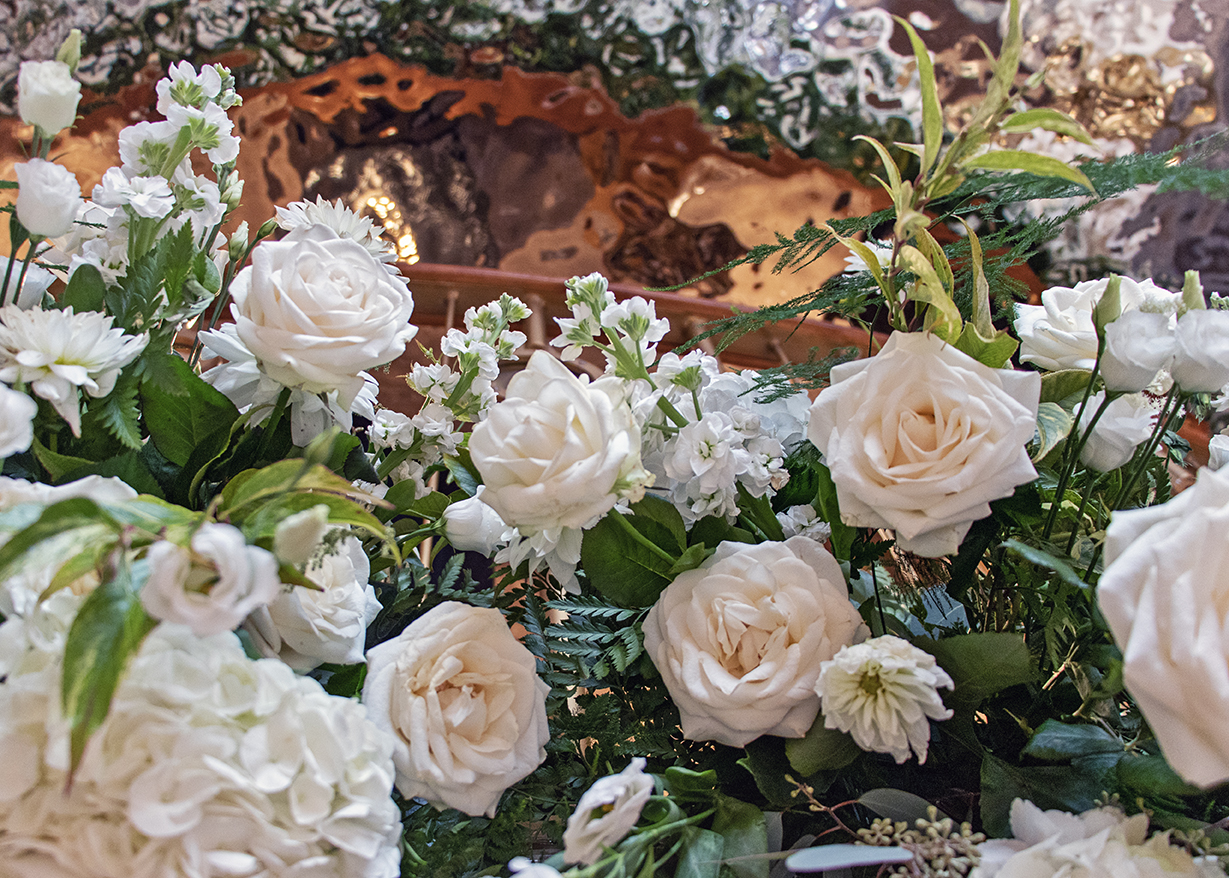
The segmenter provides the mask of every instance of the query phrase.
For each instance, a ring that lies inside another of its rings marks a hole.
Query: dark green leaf
[[[726,862],[728,873],[736,878],[768,878],[770,861],[764,856],[767,852],[767,828],[763,812],[758,807],[722,794],[718,799],[712,829],[724,838],[724,847],[722,857]]]
[[[828,468],[822,464],[818,464],[813,468],[818,480],[818,491],[816,496],[817,512],[831,527],[831,541],[834,556],[839,560],[845,561],[850,560],[853,541],[857,534],[856,528],[845,524],[841,520],[836,488]]]
[[[227,397],[200,378],[181,357],[169,352],[158,356],[160,381],[144,380],[139,386],[146,424],[153,442],[167,459],[181,466],[186,465],[196,448],[216,433],[228,434],[239,413]]]
[[[954,344],[956,348],[989,368],[998,369],[1005,366],[1018,347],[1018,342],[1005,332],[1000,331],[989,338],[985,337],[972,322],[965,324],[959,337]]]
[[[1122,757],[1120,753],[1103,753],[1079,758],[1068,766],[1017,767],[987,753],[983,759],[981,773],[981,815],[986,832],[995,838],[1010,835],[1010,807],[1016,798],[1026,799],[1044,810],[1060,809],[1079,813],[1093,808],[1100,794],[1115,786],[1113,768]]]
[[[115,456],[72,471],[65,476],[65,481],[73,481],[91,475],[118,478],[140,493],[162,498],[162,488],[154,477],[140,451],[127,451]]]
[[[703,543],[686,549],[670,569],[667,575],[672,579],[682,573],[697,568],[712,555],[714,550],[710,550]]]
[[[1078,369],[1066,369],[1042,374],[1040,402],[1047,402],[1060,403],[1077,394],[1082,394],[1092,376],[1090,371]]]
[[[102,401],[98,408],[99,418],[113,436],[129,449],[139,450],[142,443],[141,424],[141,411],[138,402],[138,382],[131,370],[122,373],[113,390]]]
[[[645,607],[654,603],[662,591],[672,580],[670,572],[678,558],[664,547],[674,542],[674,535],[664,526],[649,517],[624,516],[616,511],[610,511],[598,524],[584,532],[581,551],[581,564],[590,582],[604,597],[622,606]]]
[[[167,301],[167,310],[173,313],[180,307],[184,284],[192,269],[196,249],[193,229],[191,223],[184,223],[176,233],[162,238],[158,246],[164,252],[159,261],[165,266],[165,290]]]
[[[62,682],[62,709],[70,730],[70,777],[79,764],[89,738],[106,718],[113,695],[129,658],[156,624],[144,611],[134,587],[131,569],[123,553],[117,553],[117,560],[109,577],[85,599],[72,624],[66,641]]]
[[[99,270],[94,265],[82,264],[75,269],[67,284],[60,302],[65,308],[70,307],[77,313],[102,310],[107,289],[106,284]]]
[[[643,499],[629,507],[636,520],[650,520],[655,522],[674,538],[674,546],[662,542],[662,547],[668,550],[681,552],[687,545],[687,531],[681,515],[669,501],[651,494],[646,494]]]
[[[682,832],[683,844],[680,851],[674,878],[719,878],[724,841],[721,835],[716,832],[688,825]]]
[[[1003,548],[1026,559],[1030,562],[1043,568],[1051,570],[1058,574],[1063,581],[1081,590],[1085,590],[1089,587],[1070,565],[1070,560],[1058,557],[1042,549],[1026,544],[1014,539],[1009,539],[1001,544]]]
[[[726,541],[748,543],[758,542],[748,530],[732,526],[722,518],[709,516],[700,520],[693,525],[689,534],[689,540],[692,545],[703,545],[710,549],[714,549],[722,542]]]
[[[1021,634],[985,632],[954,636],[938,640],[919,639],[915,644],[934,655],[940,665],[951,677],[956,687],[950,698],[962,704],[976,704],[988,697],[1011,686],[1033,681],[1038,673]]]
[[[1162,796],[1189,796],[1201,793],[1201,789],[1184,781],[1172,768],[1162,755],[1128,756],[1117,763],[1117,775],[1122,784],[1141,793]]]
[[[444,462],[449,472],[451,478],[458,488],[465,491],[468,495],[473,496],[482,482],[481,478],[473,464],[467,448],[460,448],[456,457],[445,458]]]
[[[792,767],[804,776],[821,771],[828,771],[842,768],[850,764],[863,752],[848,733],[826,728],[821,714],[804,737],[786,740],[786,755]]]
[[[1022,755],[1053,762],[1069,761],[1079,757],[1097,753],[1123,752],[1123,744],[1118,738],[1100,726],[1085,724],[1067,724],[1054,719],[1047,719],[1038,729],[1024,749]]]
[[[44,447],[35,436],[31,446],[31,450],[35,457],[48,473],[53,483],[57,483],[63,481],[65,475],[75,470],[88,466],[92,462],[84,458],[77,457],[55,453]]]

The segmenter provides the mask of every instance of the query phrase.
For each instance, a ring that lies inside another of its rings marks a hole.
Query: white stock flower
[[[33,420],[38,411],[37,403],[26,394],[0,384],[0,459],[29,449],[33,439]]]
[[[822,451],[835,483],[843,522],[856,526],[894,528],[900,548],[935,558],[956,551],[972,522],[990,514],[989,501],[1012,495],[1014,487],[1037,477],[1025,447],[1034,432],[1040,389],[1040,374],[990,369],[931,334],[896,332],[875,357],[833,367],[830,387],[822,390],[812,408],[808,437]]]
[[[1099,419],[1080,453],[1080,460],[1086,467],[1101,472],[1109,472],[1126,464],[1132,457],[1137,447],[1151,436],[1159,410],[1142,394],[1128,394],[1111,401]],[[1079,424],[1079,431],[1083,431],[1105,398],[1104,392],[1098,392],[1090,397]]]
[[[1107,277],[1097,280],[1080,282],[1074,287],[1053,287],[1042,292],[1040,306],[1017,304],[1014,325],[1020,341],[1020,361],[1034,363],[1043,369],[1051,371],[1074,368],[1091,370],[1097,358],[1098,342],[1092,318],[1093,309],[1104,293],[1109,281]],[[1122,276],[1120,294],[1124,312],[1135,309],[1172,313],[1177,308],[1178,296],[1157,286],[1151,280],[1137,281]]]
[[[222,78],[214,65],[207,65],[201,68],[199,72],[187,61],[182,61],[177,64],[170,66],[165,77],[156,84],[157,99],[156,108],[158,112],[165,116],[177,105],[199,107],[210,101],[216,100],[222,93]]]
[[[647,761],[642,757],[635,757],[621,773],[597,779],[582,795],[573,814],[569,817],[563,836],[565,863],[593,864],[601,857],[605,848],[615,846],[634,827],[654,788],[654,778],[642,773]]]
[[[277,598],[281,588],[276,558],[265,549],[248,545],[241,531],[230,524],[206,523],[192,536],[190,549],[165,540],[154,543],[148,551],[149,576],[140,593],[141,602],[148,613],[156,619],[187,625],[200,637],[233,630],[254,610]]]
[[[55,280],[55,274],[38,265],[32,263],[27,270],[25,278],[20,280],[20,287],[18,287],[20,273],[16,266],[6,285],[0,292],[0,305],[13,304],[24,310],[40,307],[46,292]]]
[[[930,735],[929,719],[942,720],[952,717],[952,711],[945,708],[937,689],[954,687],[953,681],[929,654],[898,637],[887,635],[842,648],[832,660],[824,662],[816,688],[819,695],[826,728],[849,732],[862,750],[891,754],[898,764],[905,762],[912,752],[922,765],[926,760]]]
[[[355,664],[363,661],[367,627],[382,607],[369,581],[370,565],[361,543],[352,536],[346,538],[337,549],[308,565],[305,574],[318,588],[298,586],[280,592],[265,606],[254,609],[244,624],[262,656],[280,659],[295,670],[306,671],[324,663]]]
[[[68,731],[59,709],[63,637],[51,653],[28,645],[19,670],[0,682],[0,742],[6,756],[5,783],[0,786],[0,861],[23,876],[89,875],[98,878],[191,875],[209,876],[308,875],[335,878],[394,878],[398,874],[400,822],[392,797],[391,739],[375,727],[355,700],[327,695],[316,681],[297,676],[278,660],[249,660],[232,634],[199,639],[180,626],[162,625],[150,633],[125,669],[105,720],[93,735],[71,784],[67,784]]]
[[[1174,382],[1185,392],[1218,392],[1229,380],[1229,311],[1200,309],[1188,311],[1178,318],[1175,333],[1175,355],[1171,371]]]
[[[80,185],[75,175],[64,166],[38,158],[32,158],[28,161],[16,163],[14,169],[19,187],[15,207],[17,219],[33,236],[52,238],[67,234],[72,228],[83,202]]]
[[[544,701],[550,688],[537,676],[535,656],[516,640],[499,611],[446,601],[415,620],[396,638],[376,646],[367,652],[368,671],[361,698],[375,724],[395,735],[394,759],[397,789],[406,797],[420,797],[439,807],[453,807],[468,814],[493,816],[503,791],[532,772],[543,761],[549,734]]]
[[[79,389],[93,397],[103,397],[111,392],[122,368],[138,357],[148,341],[147,335],[130,336],[115,328],[109,315],[91,311],[75,314],[71,306],[62,310],[22,309],[12,305],[0,309],[0,380],[10,384],[21,382],[27,384],[35,395],[48,401],[70,426],[75,436],[80,434]]]
[[[18,112],[24,122],[37,127],[46,135],[51,136],[74,125],[80,94],[81,84],[73,78],[69,66],[62,61],[50,60],[46,61],[26,61],[21,64],[18,79]]]
[[[831,525],[819,517],[813,506],[809,505],[797,505],[775,515],[782,527],[785,537],[802,536],[822,543],[827,541],[831,535]]]
[[[359,214],[345,206],[340,198],[333,202],[328,202],[320,195],[315,202],[305,201],[292,202],[285,207],[276,208],[277,225],[284,230],[289,231],[320,224],[334,231],[339,237],[355,241],[382,263],[396,260],[396,254],[382,238],[383,227],[375,225],[371,218]]]
[[[105,208],[129,208],[139,217],[158,219],[168,216],[175,207],[174,195],[166,179],[160,176],[130,176],[120,168],[112,167],[105,172],[100,183],[95,186],[92,195],[93,202]]]
[[[318,504],[310,508],[291,515],[281,521],[276,527],[273,542],[273,554],[283,563],[294,565],[301,565],[312,559],[329,529],[329,507],[325,504]]]
[[[1229,725],[1229,700],[1208,695],[1229,689],[1229,471],[1200,469],[1194,485],[1160,506],[1114,512],[1108,529],[1105,550],[1106,567],[1097,587],[1098,604],[1123,655],[1125,686],[1147,718],[1169,762],[1181,777],[1204,788],[1229,780],[1229,740],[1223,732]]]
[[[1160,833],[1147,840],[1148,816],[1140,813],[1129,818],[1116,807],[1103,807],[1077,814],[1056,810],[1043,811],[1031,802],[1015,798],[1011,808],[1011,825],[1014,838],[989,840],[979,845],[980,862],[970,873],[970,878],[1053,878],[1060,876],[1079,878],[1163,878],[1180,875],[1196,878],[1220,878],[1224,873],[1212,858],[1194,859],[1186,850],[1169,844],[1168,833]]]
[[[753,545],[725,542],[698,568],[681,574],[665,588],[644,621],[644,644],[680,712],[683,737],[740,747],[765,734],[800,738],[809,730],[820,708],[815,688],[822,664],[841,648],[866,636],[866,627],[850,601],[843,574],[834,558],[811,539],[796,537],[782,543],[770,542]]]
[[[474,551],[488,556],[504,543],[503,535],[508,527],[495,510],[481,499],[484,487],[480,486],[478,495],[450,504],[441,515],[444,527],[444,535],[452,546],[463,551]]]
[[[1175,340],[1171,316],[1163,313],[1139,311],[1127,311],[1105,326],[1105,348],[1100,361],[1099,372],[1108,391],[1138,392],[1148,387],[1156,377],[1158,372],[1170,364],[1175,350]]]
[[[528,533],[563,527],[577,529],[591,526],[623,496],[632,495],[645,479],[639,460],[640,433],[621,394],[622,382],[606,378],[590,384],[578,378],[548,352],[535,351],[527,367],[510,380],[504,400],[492,407],[487,419],[474,428],[469,441],[470,454],[486,488],[483,498],[508,524]]]
[[[364,385],[362,371],[387,363],[400,356],[418,329],[409,323],[414,301],[403,281],[390,275],[362,246],[316,224],[296,230],[280,241],[264,241],[254,249],[251,264],[236,275],[232,290],[236,334],[269,376],[285,386],[313,393],[337,392],[339,403],[346,409]]]

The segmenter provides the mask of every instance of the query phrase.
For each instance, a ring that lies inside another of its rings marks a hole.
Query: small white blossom
[[[777,519],[781,526],[786,539],[795,536],[803,536],[822,543],[827,541],[831,535],[831,525],[818,516],[812,505],[798,505],[790,507],[783,512],[775,514]]]
[[[48,401],[70,426],[75,436],[80,434],[80,412],[77,392],[82,389],[91,397],[103,397],[111,392],[122,368],[138,357],[148,341],[147,335],[131,336],[112,326],[112,317],[98,312],[75,313],[71,307],[62,310],[23,310],[11,305],[0,309],[0,380],[10,384],[21,382],[29,385],[35,395]]]
[[[851,733],[858,746],[865,750],[891,754],[898,764],[907,761],[912,750],[921,764],[926,761],[930,732],[928,719],[942,720],[952,717],[952,711],[944,707],[937,688],[953,688],[953,682],[932,656],[900,638],[887,635],[842,648],[832,660],[824,662],[815,688],[821,698],[825,727]]]
[[[620,842],[635,825],[654,788],[654,782],[651,776],[644,774],[646,759],[636,756],[622,772],[598,779],[581,797],[573,814],[569,817],[563,837],[565,862],[591,865],[600,859],[605,849]]]
[[[93,190],[93,199],[96,204],[110,208],[128,208],[139,217],[158,219],[168,216],[175,207],[174,195],[166,179],[159,176],[139,176],[129,177],[121,168],[113,167],[105,172],[101,181]]]

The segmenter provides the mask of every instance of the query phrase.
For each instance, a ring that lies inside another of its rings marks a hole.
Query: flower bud
[[[72,228],[83,201],[79,184],[72,172],[60,165],[42,159],[35,158],[14,166],[19,188],[15,209],[18,220],[32,236],[52,238],[67,234]]]
[[[1171,372],[1174,380],[1184,392],[1217,392],[1229,382],[1229,311],[1201,309],[1188,311],[1178,318],[1175,336],[1176,342],[1174,363]]]
[[[1111,391],[1137,392],[1147,388],[1161,369],[1169,364],[1174,354],[1174,334],[1170,324],[1171,317],[1165,314],[1129,310],[1103,328],[1102,334],[1105,340],[1105,346],[1101,356],[1099,370],[1107,389]]]
[[[1187,270],[1185,275],[1182,293],[1181,310],[1184,314],[1186,311],[1207,309],[1203,288],[1198,270]]]
[[[1121,285],[1121,277],[1117,275],[1111,275],[1105,290],[1093,309],[1093,322],[1098,334],[1102,334],[1108,324],[1118,319],[1122,312]]]
[[[304,564],[314,556],[329,528],[329,507],[324,504],[319,504],[308,509],[289,516],[277,525],[274,536],[273,551],[280,562],[295,565]]]
[[[80,29],[73,28],[60,47],[55,57],[56,61],[66,64],[70,72],[75,74],[81,57],[82,33]]]
[[[59,60],[49,61],[28,61],[21,64],[18,82],[18,111],[23,121],[38,128],[43,135],[49,137],[72,125],[75,121],[80,95],[80,83],[73,79],[69,65]]]
[[[478,495],[452,504],[445,509],[442,516],[445,536],[454,547],[463,551],[474,551],[488,556],[503,542],[502,535],[507,526],[497,512],[481,500]]]

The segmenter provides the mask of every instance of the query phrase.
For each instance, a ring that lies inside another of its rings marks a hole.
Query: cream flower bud
[[[480,499],[479,495],[449,505],[442,514],[445,536],[454,548],[464,551],[473,551],[489,556],[504,542],[503,534],[507,529],[507,525],[495,510]]]
[[[1080,460],[1086,467],[1101,472],[1109,472],[1126,464],[1132,457],[1137,447],[1151,435],[1158,412],[1142,394],[1130,394],[1111,401],[1102,414],[1080,453]],[[1104,399],[1104,392],[1091,396],[1080,422],[1080,431],[1084,430]]]
[[[289,516],[278,524],[274,534],[273,551],[279,560],[287,564],[298,565],[304,564],[314,556],[329,528],[329,507],[323,503]]]
[[[75,176],[65,167],[42,159],[34,158],[26,162],[15,164],[14,168],[19,186],[15,207],[18,220],[33,236],[51,238],[67,234],[73,228],[74,222],[83,203],[80,186]]]
[[[54,61],[26,61],[21,64],[18,81],[18,111],[23,121],[38,128],[47,136],[51,136],[73,125],[80,97],[80,83],[72,78],[70,67],[66,62]]]
[[[1099,370],[1107,389],[1111,391],[1138,392],[1148,387],[1161,369],[1167,366],[1173,358],[1175,347],[1174,335],[1169,314],[1129,310],[1105,327],[1105,348],[1100,360]]]

